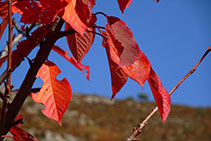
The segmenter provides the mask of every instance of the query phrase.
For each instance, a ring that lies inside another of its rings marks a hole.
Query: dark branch
[[[58,39],[63,37],[66,36],[76,33],[77,32],[73,29],[68,30],[59,32],[57,36],[58,36]]]
[[[6,118],[5,125],[3,132],[3,135],[6,135],[10,129],[11,127],[11,122],[12,124],[14,120],[21,108],[26,98],[27,98],[31,91],[33,85],[36,79],[36,75],[39,69],[46,60],[51,50],[58,38],[57,36],[61,29],[64,22],[64,20],[60,19],[58,21],[54,23],[51,27],[51,32],[50,30],[46,38],[46,39],[42,44],[34,60],[32,65],[29,69],[24,80],[21,85],[21,86],[14,99],[10,105],[6,114]]]

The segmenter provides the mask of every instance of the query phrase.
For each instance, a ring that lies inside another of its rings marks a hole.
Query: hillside
[[[23,127],[40,140],[47,141],[85,141],[118,141],[125,140],[131,133],[134,126],[144,119],[146,115],[150,112],[155,104],[147,102],[137,102],[129,99],[117,101],[93,95],[84,95],[74,94],[68,110],[62,119],[62,126],[58,125],[56,121],[49,119],[42,114],[40,110],[44,107],[40,104],[36,104],[29,98],[25,103],[21,113],[24,117],[24,122]],[[165,126],[163,125],[158,113],[150,121],[148,126],[144,130],[143,134],[139,136],[142,141],[183,141],[181,140],[189,141],[211,141],[211,108],[193,108],[173,105],[170,115],[166,122]]]

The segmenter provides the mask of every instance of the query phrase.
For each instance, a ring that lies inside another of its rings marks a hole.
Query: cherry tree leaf
[[[91,12],[90,7],[90,6],[85,3],[81,0],[71,0],[68,5],[64,8],[64,13],[62,14],[62,18],[76,31],[81,35],[83,35],[86,30],[87,30],[88,26],[93,25],[96,20],[96,19],[95,15]]]
[[[13,68],[21,62],[24,58],[25,57],[39,44],[40,44],[41,40],[42,42],[45,36],[46,37],[48,33],[49,29],[49,25],[44,25],[40,27],[35,30],[31,35],[30,39],[27,39],[22,41],[17,45],[17,49],[13,51],[12,56],[12,68]],[[0,59],[0,67],[5,60],[6,60],[7,56],[6,56]]]
[[[53,17],[57,16],[59,12],[61,12],[68,4],[69,2],[70,4],[71,0],[51,0],[50,2],[47,0],[39,0],[41,4],[49,14]]]
[[[128,76],[124,73],[121,67],[119,67],[118,63],[120,59],[119,58],[117,55],[116,56],[114,44],[112,44],[111,38],[107,38],[107,40],[105,39],[103,39],[103,46],[105,47],[106,51],[109,64],[110,72],[111,76],[112,90],[112,100],[115,96],[125,84],[127,80]],[[104,35],[106,35],[105,32]],[[103,33],[102,31],[101,33]]]
[[[138,60],[137,60],[132,64],[128,66],[120,66],[118,65],[120,61],[119,52],[118,47],[119,49],[120,44],[116,43],[117,41],[111,37],[112,34],[107,33],[106,39],[104,39],[103,44],[103,45],[106,49],[107,54],[110,67],[111,76],[112,80],[112,88],[113,92],[112,97],[113,98],[118,91],[113,90],[113,88],[119,88],[115,90],[120,90],[124,85],[127,80],[126,78],[129,77],[139,83],[142,88],[144,84],[147,79],[149,83],[154,97],[163,121],[163,123],[164,123],[169,113],[170,109],[170,97],[168,93],[163,87],[159,78],[157,75],[153,70],[150,63],[147,58],[140,49],[139,51],[138,49],[140,55]],[[111,63],[112,61],[113,65],[111,67]]]
[[[22,15],[21,20],[24,24],[29,24],[38,23],[47,24],[51,22],[52,22],[53,18],[54,15],[52,15],[47,12],[46,11],[40,3],[32,1],[19,1],[13,5],[12,8],[13,13],[18,13]]]
[[[18,122],[16,121],[23,119],[23,116],[19,114],[18,114],[15,119],[14,122]],[[16,126],[21,127],[22,122],[21,124],[21,122],[16,125]]]
[[[117,80],[112,79],[112,82],[114,82],[116,81],[116,83],[112,83],[112,88],[114,87],[118,87],[119,88],[118,90],[122,89],[119,87],[124,85],[126,80],[127,80],[125,76],[129,77],[134,80],[137,81],[143,88],[144,82],[148,79],[151,66],[151,65],[147,58],[146,57],[141,51],[142,50],[138,50],[140,53],[139,59],[137,60],[132,64],[128,66],[119,66],[120,58],[118,55],[119,53],[117,48],[119,48],[115,46],[119,44],[115,43],[115,39],[111,39],[113,38],[108,34],[107,39],[103,42],[105,42],[104,45],[106,49],[107,54],[109,63],[113,61],[115,64],[112,68],[110,65],[110,73],[114,75],[118,70],[118,74],[119,78],[118,77],[114,77],[120,79],[118,80]],[[114,95],[119,91],[113,91],[113,95]],[[122,78],[122,81],[119,81],[121,80]],[[108,46],[105,46],[106,45]]]
[[[33,94],[32,92],[32,97],[35,102],[43,104],[45,107],[45,109],[41,111],[46,116],[55,120],[60,124],[61,124],[61,119],[67,108],[70,102],[72,95],[71,87],[67,79],[65,77],[64,79],[60,81],[56,79],[57,75],[61,73],[60,69],[52,62],[48,61],[44,63],[38,72],[37,77],[40,77],[44,82],[44,83],[39,93],[37,94]]]
[[[155,0],[157,1],[158,4],[159,0]],[[154,1],[156,1],[154,0],[152,0]]]
[[[78,63],[77,64],[77,60],[73,57],[70,57],[66,54],[68,54],[68,51],[65,51],[60,48],[61,47],[55,46],[54,45],[53,50],[59,54],[72,64],[78,69],[86,76],[87,80],[89,80],[89,73],[90,71],[89,66],[86,66],[81,63],[82,62]]]
[[[163,121],[164,124],[166,119],[167,118],[170,111],[171,102],[169,93],[166,91],[162,85],[162,84],[159,78],[156,73],[155,73],[153,69],[151,69],[149,79],[148,77],[148,82],[150,86],[154,97],[160,113],[161,117]]]
[[[79,62],[81,62],[81,61],[85,55],[86,55],[93,43],[95,36],[95,28],[88,28],[87,31],[86,30],[82,36],[78,33],[77,32],[73,34],[66,36],[67,42],[72,53],[75,59]],[[69,24],[65,24],[65,30],[70,30],[71,28]]]
[[[119,65],[122,66],[127,66],[132,64],[137,60],[139,59],[140,53],[138,45],[136,41],[133,37],[133,35],[131,31],[123,21],[116,17],[108,16],[107,17],[108,23],[105,27],[105,28],[112,38],[114,38],[118,48],[117,48],[119,51],[120,61]]]
[[[110,51],[114,50],[115,53],[112,54],[111,57],[121,68],[127,76],[136,81],[143,87],[144,83],[147,79],[149,76],[151,65],[147,58],[144,54],[139,48],[134,38],[133,37],[132,33],[125,23],[119,19],[115,17],[108,17],[108,22],[109,24],[105,27],[108,33],[108,36],[107,41],[110,47]],[[120,59],[115,59],[118,58]],[[120,65],[123,64],[125,65]]]
[[[95,3],[96,0],[83,0],[83,1],[87,6],[88,4],[89,9],[92,9],[94,7]]]
[[[0,2],[0,16],[2,19],[6,19],[4,18],[8,17],[8,2],[6,1],[2,2]]]
[[[124,12],[124,10],[129,7],[129,6],[132,1],[133,0],[117,0],[119,5],[119,7],[122,12],[123,14]]]
[[[13,137],[15,141],[25,141],[23,140],[28,141],[38,141],[38,139],[37,139],[30,134],[24,130],[17,126],[15,126],[11,128],[10,131],[13,136],[12,139]]]

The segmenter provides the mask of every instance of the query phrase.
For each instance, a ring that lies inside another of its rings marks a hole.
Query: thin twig
[[[11,4],[12,4],[11,0],[8,0],[8,17],[9,23],[8,34],[9,32],[8,39],[8,62],[7,69],[8,73],[7,77],[6,90],[3,97],[3,104],[2,108],[0,124],[1,126],[0,131],[0,135],[2,135],[5,124],[5,117],[9,103],[8,100],[10,96],[11,86],[11,77],[12,55],[12,43],[13,35],[12,37],[13,31],[12,14],[11,8]]]
[[[134,127],[133,133],[131,135],[127,140],[128,141],[132,141],[136,140],[136,137],[141,133],[143,128],[147,125],[148,122],[152,117],[158,110],[158,109],[157,105],[152,111],[138,126],[139,127]],[[173,93],[184,81],[185,80],[192,74],[196,71],[196,69],[198,66],[203,60],[211,50],[211,45],[209,48],[203,55],[200,59],[190,71],[180,80],[177,84],[169,93],[170,95],[173,94]]]
[[[16,29],[18,32],[18,35],[13,39],[12,46],[13,47],[18,43],[19,43],[22,38],[27,35],[29,35],[30,31],[37,25],[39,24],[33,23],[35,24],[30,24],[25,28],[25,32],[23,31],[19,31],[20,30],[17,24],[13,21],[14,24]],[[0,53],[0,58],[4,58],[3,57],[8,55],[8,45],[6,45]]]
[[[16,45],[24,36],[29,35],[30,32],[34,27],[38,25],[39,24],[33,23],[35,24],[31,24],[26,27],[25,32],[22,31],[22,32],[17,35],[14,39],[12,43],[12,47]],[[0,79],[0,85],[5,81],[8,75],[8,71],[7,69],[1,74]],[[3,57],[8,55],[8,45],[4,47],[4,48],[0,53],[0,58],[4,58]],[[13,72],[16,68],[17,66],[13,68],[12,69],[11,71]]]

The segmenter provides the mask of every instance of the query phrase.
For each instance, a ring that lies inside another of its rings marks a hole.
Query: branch
[[[139,124],[137,127],[134,127],[133,132],[129,138],[127,138],[127,141],[134,141],[138,140],[135,138],[141,133],[143,128],[147,125],[148,122],[152,117],[158,110],[158,109],[157,105],[152,111],[145,119],[145,120],[140,123]],[[190,71],[180,80],[177,84],[169,93],[170,95],[173,94],[173,93],[184,81],[185,80],[192,74],[196,71],[196,69],[199,65],[201,63],[211,50],[211,45],[209,48],[203,55],[200,59]]]
[[[1,113],[0,128],[0,134],[1,136],[5,125],[5,119],[6,121],[5,117],[8,107],[9,103],[8,100],[10,96],[11,86],[11,77],[12,71],[11,73],[12,63],[12,37],[13,31],[12,14],[11,7],[12,3],[11,0],[8,0],[8,19],[9,21],[8,34],[9,32],[8,37],[8,60],[7,69],[8,73],[7,78],[6,88],[3,98],[3,104]]]
[[[76,33],[77,32],[73,29],[68,30],[59,32],[57,36],[59,37],[57,38],[62,38],[62,37]]]
[[[12,124],[14,120],[21,108],[25,100],[30,93],[31,91],[32,86],[34,83],[36,79],[36,75],[39,69],[46,60],[51,50],[58,38],[58,36],[57,36],[61,29],[64,22],[64,20],[60,19],[58,21],[54,23],[51,27],[51,32],[50,30],[46,38],[46,39],[40,46],[40,48],[34,60],[34,61],[29,69],[23,82],[22,83],[20,88],[17,94],[12,102],[8,108],[8,112],[6,113],[5,124],[6,122],[2,135],[6,135],[10,129],[11,127],[11,122]]]

